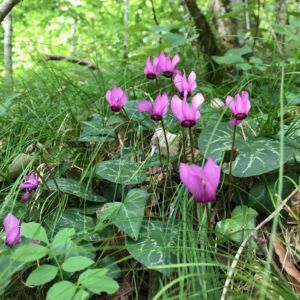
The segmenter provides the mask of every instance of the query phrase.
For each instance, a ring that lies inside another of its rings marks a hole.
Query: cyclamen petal
[[[29,173],[26,177],[24,182],[20,185],[20,189],[23,189],[31,191],[35,189],[39,186],[40,182],[40,180],[35,177],[33,173]]]
[[[176,95],[173,96],[171,103],[171,107],[172,111],[175,116],[179,121],[181,124],[181,126],[189,128],[195,125],[197,121],[200,117],[200,113],[199,109],[204,100],[203,96],[200,93],[193,97],[191,107],[187,102],[186,97],[186,93],[185,91],[183,100],[182,100]]]
[[[158,67],[159,72],[163,73],[164,76],[170,78],[174,77],[172,76],[178,73],[178,70],[176,69],[176,65],[180,60],[180,59],[179,55],[175,55],[171,62],[170,53],[166,56],[162,51],[159,56],[159,60]]]
[[[160,92],[156,97],[153,106],[150,101],[146,100],[142,101],[138,103],[138,111],[141,112],[147,112],[153,120],[158,121],[162,120],[163,117],[167,114],[168,110],[169,102],[168,97],[166,93],[162,94],[161,96]]]
[[[234,99],[232,96],[228,96],[225,101],[226,104],[233,114],[234,115],[234,119],[229,122],[231,126],[236,126],[242,122],[240,121],[242,121],[247,118],[251,107],[251,104],[249,100],[249,95],[247,91],[242,91],[242,93],[241,94],[237,94]]]
[[[7,214],[3,221],[3,226],[6,233],[5,242],[9,245],[13,245],[17,243],[21,240],[21,234],[20,223],[19,219],[10,213],[8,214]]]
[[[153,63],[152,64],[151,60],[149,56],[146,62],[146,67],[144,68],[144,72],[147,77],[147,78],[152,80],[156,79],[159,74],[159,69],[158,67],[159,59],[158,57],[154,57],[153,59]]]
[[[216,194],[218,185],[219,185],[221,173],[221,168],[215,163],[213,159],[209,158],[203,168],[198,166],[194,164],[190,165],[182,163],[180,165],[179,172],[180,178],[183,183],[192,194],[197,202],[203,203],[212,202],[216,200]]]
[[[178,74],[175,76],[173,81],[176,87],[181,94],[183,96],[186,92],[188,97],[191,95],[193,90],[197,87],[196,81],[196,76],[195,72],[191,72],[188,77],[188,79],[187,80],[185,70],[182,75],[180,74]]]
[[[112,110],[112,111],[117,112],[121,110],[123,106],[127,103],[128,99],[126,92],[122,90],[122,88],[115,86],[112,89],[106,92],[106,99],[110,106]]]

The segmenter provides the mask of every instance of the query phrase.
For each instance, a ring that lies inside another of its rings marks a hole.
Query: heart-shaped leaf
[[[126,239],[126,248],[131,255],[138,261],[144,265],[149,268],[153,267],[162,266],[166,266],[173,262],[174,256],[171,252],[174,246],[174,242],[178,231],[174,228],[169,228],[165,225],[159,221],[149,220],[145,220],[142,225],[138,240],[136,241],[129,238]],[[160,268],[159,271],[164,274],[170,274],[171,270],[167,268]]]
[[[96,164],[95,169],[95,174],[96,176],[107,180],[111,182],[128,185],[131,184],[136,184],[144,182],[146,179],[146,175],[143,171],[142,167],[139,163],[122,160],[112,160],[108,161],[104,161]]]
[[[139,233],[140,229],[143,219],[144,215],[144,211],[145,205],[149,195],[146,191],[139,189],[132,189],[127,195],[125,199],[122,203],[118,202],[110,203],[105,204],[103,211],[99,216],[99,220],[103,220],[109,217],[112,223],[122,230],[132,238],[137,240]]]
[[[58,191],[58,187],[61,192],[62,192],[73,195],[91,202],[104,202],[108,201],[105,198],[98,195],[90,188],[84,183],[75,180],[70,178],[56,178],[56,183],[51,179],[47,181],[48,188],[52,191]]]
[[[83,126],[80,135],[79,141],[84,142],[110,142],[114,141],[115,131],[113,127],[104,126],[103,121],[100,115],[96,114],[94,114],[92,120],[87,122],[83,122]]]

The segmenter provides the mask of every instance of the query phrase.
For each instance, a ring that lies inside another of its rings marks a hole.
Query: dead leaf
[[[167,153],[167,149],[166,142],[163,130],[162,128],[157,128],[151,140],[152,145],[157,145],[158,142],[159,144],[160,150],[162,155],[166,155]],[[177,155],[179,151],[179,138],[178,136],[167,131],[166,130],[166,134],[169,147],[170,155],[171,157]]]
[[[282,244],[278,239],[275,239],[273,243],[275,251],[277,255],[282,266],[282,268],[293,280],[292,285],[294,286],[298,293],[300,292],[300,273],[296,267],[294,263],[294,259],[291,253],[288,252],[288,251]]]

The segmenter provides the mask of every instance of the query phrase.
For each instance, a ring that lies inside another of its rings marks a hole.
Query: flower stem
[[[183,126],[182,129],[182,139],[183,155],[183,162],[186,162],[186,146],[185,135],[185,131]]]
[[[210,218],[210,212],[209,208],[208,203],[205,203],[205,207],[207,216],[207,223],[208,229],[211,229]]]
[[[232,139],[231,151],[230,158],[230,165],[229,174],[231,180],[232,178],[232,167],[233,161],[234,149],[235,145],[236,133],[236,127],[238,126],[234,126],[233,134]]]
[[[192,129],[193,128],[189,127],[189,134],[191,147],[192,163],[196,162],[195,161],[194,152],[194,147],[193,136]]]
[[[45,165],[49,173],[49,175],[53,181],[55,185],[58,192],[61,193],[61,191],[57,182],[55,176],[54,176],[52,171],[51,168],[46,160],[43,155],[43,153],[41,153],[41,158]]]
[[[166,132],[164,123],[163,119],[161,119],[161,123],[163,131],[166,144],[167,151],[167,155],[168,165],[170,162],[170,154],[168,141]]]
[[[157,77],[155,80],[158,92],[160,92],[160,87]]]
[[[125,116],[128,120],[130,123],[130,119],[127,113],[127,112],[124,107],[122,107],[122,111]]]

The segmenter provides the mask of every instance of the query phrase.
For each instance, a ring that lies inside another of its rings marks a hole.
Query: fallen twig
[[[69,62],[72,63],[84,66],[86,66],[90,69],[95,70],[99,68],[96,65],[84,60],[79,59],[79,58],[64,56],[65,55],[50,54],[48,55],[47,55],[43,58],[38,61],[38,62],[51,61],[57,61],[64,60]]]

